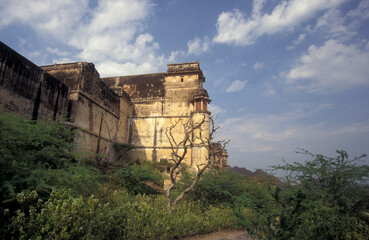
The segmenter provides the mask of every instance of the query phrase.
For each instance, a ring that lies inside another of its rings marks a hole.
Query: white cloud
[[[140,73],[147,73],[154,72],[157,70],[157,66],[153,65],[151,61],[149,60],[146,62],[144,62],[140,64],[132,63],[133,62],[120,63],[113,61],[105,61],[96,65],[96,68],[99,69],[100,74],[102,72],[103,76],[109,76],[130,75]],[[161,62],[165,61],[163,60],[163,58]]]
[[[206,35],[203,40],[197,37],[192,40],[188,41],[187,46],[188,44],[188,54],[193,54],[198,56],[202,54],[202,53],[206,53],[209,52],[210,48],[210,40]]]
[[[131,74],[146,73],[156,71],[166,63],[167,59],[162,55],[156,54],[160,49],[159,44],[154,41],[154,37],[148,33],[143,33],[145,21],[150,17],[153,5],[147,0],[127,0],[121,1],[112,0],[108,1],[101,1],[91,14],[91,18],[86,22],[79,26],[79,30],[69,42],[73,46],[81,50],[79,56],[82,60],[95,62],[97,68],[102,76],[108,76],[122,74]],[[172,61],[178,53],[173,52],[169,58]]]
[[[369,85],[369,51],[366,49],[360,49],[354,45],[347,46],[334,40],[330,40],[320,47],[313,45],[310,46],[307,54],[303,55],[297,60],[295,65],[286,75],[286,83],[290,88],[305,90],[311,92],[324,92],[328,90],[342,90],[354,87]]]
[[[369,1],[367,0],[362,0],[356,9],[351,10],[346,16],[354,19],[354,21],[352,24],[356,25],[361,22],[361,21],[369,18]]]
[[[264,62],[257,62],[253,65],[253,69],[256,70],[258,70],[262,68],[263,68],[264,64]]]
[[[69,52],[59,50],[58,48],[54,48],[48,47],[47,46],[46,51],[60,56],[66,56],[70,54]]]
[[[237,9],[231,12],[223,12],[219,15],[218,20],[216,25],[217,29],[217,34],[213,39],[214,42],[238,45],[244,46],[253,44],[257,38],[265,34],[274,34],[280,32],[292,30],[303,22],[313,17],[321,11],[336,7],[346,0],[300,0],[282,1],[276,6],[274,8],[271,13],[260,13],[266,0],[254,0],[253,9],[250,17],[247,18],[244,13]]]
[[[117,75],[122,72],[132,74],[154,72],[165,65],[168,60],[172,60],[181,55],[181,51],[173,52],[167,59],[163,54],[158,54],[160,47],[151,34],[144,31],[146,22],[152,15],[153,5],[150,0],[110,0],[98,1],[94,8],[90,8],[88,0],[75,1],[71,0],[60,1],[48,0],[33,0],[25,1],[21,0],[7,1],[0,0],[0,27],[15,23],[26,24],[39,33],[53,37],[55,41],[74,48],[74,56],[68,55],[55,49],[45,45],[46,53],[56,56],[64,56],[61,60],[74,59],[78,61],[85,61],[94,62],[101,76]]]
[[[316,25],[313,30],[319,34],[324,33],[325,38],[331,38],[340,39],[343,41],[349,39],[353,36],[356,35],[356,31],[354,29],[357,27],[356,24],[353,26],[349,26],[351,25],[345,26],[346,19],[347,20],[347,16],[342,15],[340,11],[337,9],[331,9],[328,11],[322,16],[317,20]]]
[[[298,44],[304,40],[307,35],[306,33],[301,33],[297,39],[291,42],[293,43],[291,45],[286,48],[289,50],[291,50],[295,48]]]
[[[75,60],[71,58],[66,57],[62,57],[60,58],[56,58],[52,60],[52,63],[56,63],[59,64],[64,63],[68,63],[75,62]],[[48,62],[47,65],[51,63],[49,62]]]
[[[245,81],[235,80],[226,90],[227,93],[241,91],[246,85],[248,81],[246,79]]]
[[[218,106],[211,104],[207,107],[209,107],[209,111],[213,114],[211,115],[216,117],[220,115],[225,113],[226,111],[226,110],[221,108]]]
[[[186,52],[179,50],[176,51],[172,51],[171,54],[167,60],[169,61],[167,62],[175,62],[177,58],[182,57],[186,54],[184,53]]]
[[[367,142],[357,142],[361,138],[368,139],[369,127],[369,119],[362,121],[347,123],[333,123],[336,125],[329,124],[324,121],[324,112],[332,110],[335,106],[331,104],[324,104],[316,106],[303,105],[295,106],[295,110],[274,114],[252,114],[248,113],[245,117],[235,118],[227,118],[224,122],[219,123],[220,128],[216,135],[217,139],[230,139],[228,150],[232,164],[241,164],[251,168],[256,167],[264,167],[270,165],[274,162],[278,162],[283,157],[287,157],[292,156],[297,147],[305,148],[314,152],[325,154],[328,152],[341,148],[348,150],[367,146]],[[316,122],[310,122],[312,118],[321,120]],[[266,159],[262,159],[265,155]],[[240,162],[243,160],[248,162]],[[306,123],[307,120],[311,123]],[[362,152],[356,153],[361,154]]]
[[[30,1],[16,0],[8,1],[4,0],[0,2],[0,27],[8,25],[17,22],[29,25],[32,29],[36,30],[39,34],[51,34],[55,37],[62,38],[65,40],[65,38],[81,19],[88,8],[88,0],[75,1],[73,0],[58,1],[50,0],[36,0]]]

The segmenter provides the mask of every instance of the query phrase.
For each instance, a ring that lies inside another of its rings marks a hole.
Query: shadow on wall
[[[67,114],[68,106],[68,87],[62,82],[50,75],[34,64],[1,42],[0,43],[0,105],[4,110],[17,113],[29,119],[36,120],[40,118],[46,118],[47,116],[51,116],[55,119],[62,114]]]

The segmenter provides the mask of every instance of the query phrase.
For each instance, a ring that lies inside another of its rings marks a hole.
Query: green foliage
[[[235,196],[241,195],[243,191],[244,193],[245,178],[244,176],[224,170],[216,170],[212,171],[208,171],[204,173],[192,192],[190,194],[194,200],[199,200],[208,204],[218,205],[220,204],[224,205],[231,206],[233,202]],[[195,174],[188,172],[186,172],[183,177],[179,184],[180,189],[188,185],[192,180]]]
[[[313,160],[302,163],[287,164],[274,167],[275,170],[283,170],[288,172],[286,179],[294,185],[291,191],[280,192],[277,199],[283,207],[280,216],[280,220],[274,227],[274,231],[273,236],[279,239],[368,239],[369,235],[369,228],[367,223],[360,219],[358,209],[368,196],[364,189],[368,189],[367,183],[369,175],[369,166],[365,165],[357,165],[365,155],[358,158],[348,159],[348,154],[344,151],[336,151],[339,155],[334,158],[329,157],[304,151],[303,153],[313,158]],[[368,205],[365,210],[368,211]]]
[[[127,164],[109,174],[104,174],[92,165],[81,164],[74,150],[73,143],[74,134],[69,128],[50,120],[35,122],[10,114],[0,113],[0,180],[1,220],[0,238],[41,239],[166,239],[179,238],[194,234],[210,232],[225,228],[242,227],[258,237],[268,239],[369,239],[368,214],[369,208],[369,166],[359,163],[364,156],[350,160],[346,152],[340,150],[336,159],[303,151],[314,160],[304,163],[284,164],[273,169],[287,171],[287,185],[275,187],[276,179],[269,176],[255,179],[222,170],[206,171],[186,200],[179,202],[175,210],[168,210],[167,199],[162,195],[163,177],[159,172],[165,172],[170,165],[163,159],[159,163]],[[178,194],[192,181],[194,174],[185,171],[172,195]],[[131,145],[120,144],[116,146],[124,159]]]
[[[1,210],[1,230],[0,237],[6,239],[14,238],[25,239],[136,239],[170,239],[191,234],[214,231],[219,229],[232,227],[236,225],[236,219],[231,209],[224,207],[204,206],[195,201],[184,201],[180,203],[175,211],[168,210],[166,197],[159,195],[140,195],[156,193],[163,188],[163,178],[155,164],[134,165],[116,170],[110,175],[102,174],[93,166],[82,165],[76,159],[73,147],[73,132],[64,126],[52,121],[33,122],[11,114],[1,114],[0,118]],[[92,194],[100,196],[100,198],[92,196]]]
[[[58,124],[51,120],[40,121],[36,123],[17,116],[13,114],[1,113],[0,116],[0,165],[1,177],[0,179],[1,187],[0,191],[2,203],[14,200],[17,193],[23,191],[37,188],[38,180],[39,170],[59,169],[67,167],[71,163],[75,161],[73,153],[73,132],[66,127]]]
[[[132,149],[134,148],[134,144],[128,143],[120,143],[118,142],[113,144],[113,149],[114,149],[117,156],[116,155],[116,160],[120,162],[122,162],[126,165],[127,165],[133,162],[128,158],[128,152]]]
[[[369,180],[369,165],[357,165],[366,155],[356,158],[348,159],[348,154],[344,151],[336,151],[339,155],[334,158],[325,156],[318,154],[313,154],[305,150],[301,153],[308,155],[314,159],[312,161],[308,161],[304,164],[296,162],[292,164],[287,163],[283,166],[278,166],[274,168],[277,170],[281,170],[288,171],[287,180],[293,184],[297,184],[305,190],[311,192],[319,191],[324,191],[325,196],[327,201],[342,208],[346,211],[353,207],[360,197],[361,186]]]
[[[27,193],[36,190],[40,196],[47,198],[56,181],[55,174],[61,169],[66,169],[75,161],[73,140],[74,134],[67,126],[61,125],[49,119],[36,122],[25,119],[14,114],[0,112],[0,200],[1,204],[0,211],[1,212],[8,208],[10,213],[19,206],[16,200],[17,194],[23,192]],[[8,218],[1,213],[0,221],[2,230]]]
[[[117,184],[121,185],[121,186],[126,188],[130,193],[135,194],[153,194],[158,193],[157,188],[162,188],[163,184],[163,178],[159,171],[150,164],[146,163],[147,164],[140,165],[136,164],[128,168],[121,168],[117,170],[111,175],[111,179]],[[156,188],[152,186],[158,186]]]
[[[19,203],[36,202],[28,212],[19,210],[12,220],[11,228],[13,237],[21,239],[53,239],[57,238],[70,239],[171,239],[185,236],[191,233],[203,233],[234,226],[236,220],[233,216],[231,209],[211,207],[204,209],[198,202],[184,201],[179,204],[177,209],[173,212],[167,209],[165,196],[158,197],[143,195],[130,196],[125,191],[112,192],[109,203],[102,203],[96,198],[92,196],[85,199],[81,197],[72,197],[68,191],[62,190],[55,190],[51,193],[49,201],[44,202],[37,198],[35,191],[28,194],[18,194]]]
[[[259,237],[266,234],[270,227],[270,223],[276,220],[279,212],[273,195],[275,190],[270,185],[269,181],[261,182],[257,179],[253,180],[239,174],[220,169],[212,171],[205,172],[193,191],[189,195],[194,201],[199,201],[206,206],[226,206],[231,208],[235,217],[237,217],[237,223],[235,226],[247,229],[249,233],[253,234]],[[189,185],[187,183],[192,181],[193,174],[187,172],[183,175],[181,180],[178,184],[180,193],[182,187]]]

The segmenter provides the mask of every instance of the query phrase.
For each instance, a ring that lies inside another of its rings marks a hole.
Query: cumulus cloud
[[[192,40],[188,41],[187,46],[188,44],[188,54],[193,54],[198,56],[202,54],[203,53],[209,52],[210,48],[210,39],[206,36],[205,36],[202,41],[201,39],[197,37]]]
[[[81,50],[79,56],[82,60],[95,62],[98,70],[102,76],[108,76],[120,74],[133,74],[157,71],[160,66],[164,65],[167,59],[162,55],[156,53],[160,50],[159,44],[154,41],[154,37],[149,33],[144,33],[144,23],[150,16],[153,5],[147,0],[126,0],[122,1],[111,0],[107,1],[101,1],[97,7],[92,11],[89,21],[81,24],[77,33],[70,39],[69,44]],[[172,54],[169,58],[174,59],[176,54]]]
[[[75,1],[71,0],[60,1],[48,0],[34,0],[24,1],[20,0],[8,1],[0,1],[0,27],[16,23],[26,24],[39,33],[51,36],[57,42],[68,45],[73,48],[73,56],[60,52],[55,48],[46,46],[46,53],[61,56],[65,59],[74,59],[78,61],[85,61],[94,62],[101,75],[106,76],[115,75],[121,73],[129,74],[144,73],[156,71],[169,60],[174,61],[176,57],[182,54],[174,51],[168,58],[158,53],[161,48],[150,33],[145,32],[145,23],[152,16],[153,5],[150,0],[110,0],[98,1],[96,6],[91,7],[88,0]]]
[[[246,85],[248,81],[246,79],[245,81],[235,80],[226,90],[227,93],[241,91]]]
[[[233,11],[223,12],[219,15],[216,26],[217,30],[217,34],[213,39],[214,42],[219,43],[231,44],[243,46],[253,44],[257,38],[265,34],[274,34],[280,32],[292,30],[303,22],[315,16],[320,12],[337,6],[346,1],[347,0],[300,0],[282,1],[269,13],[261,13],[266,0],[254,0],[252,13],[248,18],[244,13],[237,9]]]
[[[328,40],[323,46],[319,47],[312,45],[308,48],[308,52],[297,59],[295,65],[286,75],[286,83],[290,88],[305,90],[311,92],[324,92],[328,90],[343,90],[349,88],[367,85],[369,85],[369,67],[369,51],[366,49],[360,49],[354,45],[345,45],[334,40]]]
[[[88,0],[75,1],[73,0],[58,1],[50,0],[34,0],[30,1],[16,0],[8,1],[2,0],[0,3],[0,27],[9,25],[15,22],[19,22],[28,25],[40,34],[51,34],[55,37],[66,39],[65,38],[75,27],[82,18],[88,7]]]

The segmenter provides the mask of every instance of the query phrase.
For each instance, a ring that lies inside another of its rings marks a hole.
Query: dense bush
[[[223,228],[229,228],[234,226],[236,222],[231,209],[211,207],[204,208],[196,202],[183,200],[175,211],[167,210],[165,196],[158,197],[143,195],[132,196],[123,191],[113,192],[108,203],[103,203],[93,196],[88,198],[78,197],[72,197],[68,191],[62,190],[54,190],[51,194],[49,200],[45,202],[37,198],[37,192],[32,192],[28,195],[22,193],[18,195],[18,202],[25,203],[34,202],[28,211],[18,210],[16,215],[12,220],[11,228],[13,237],[24,239],[62,238],[67,239],[171,239],[185,236],[189,234],[210,232]]]
[[[7,239],[170,239],[227,228],[243,228],[260,238],[267,239],[369,239],[368,219],[366,215],[369,210],[369,165],[359,164],[360,158],[348,159],[347,152],[339,151],[339,157],[331,158],[304,151],[314,159],[305,163],[284,164],[273,169],[288,171],[285,185],[275,186],[276,178],[269,176],[255,179],[222,170],[206,171],[193,191],[171,211],[167,206],[167,199],[162,195],[163,177],[160,173],[167,165],[157,165],[148,163],[131,165],[128,159],[125,165],[109,174],[104,174],[92,165],[81,164],[74,152],[73,141],[74,132],[67,127],[50,120],[34,122],[10,114],[0,113],[0,223],[0,238]],[[192,180],[193,174],[185,171],[172,195],[179,194]]]
[[[14,200],[17,193],[24,191],[29,191],[39,187],[39,194],[49,194],[48,187],[48,180],[52,180],[50,175],[42,172],[57,169],[63,169],[68,167],[75,159],[73,152],[73,132],[66,127],[51,120],[33,122],[9,113],[0,113],[0,185],[1,183],[0,193],[1,203],[9,202]],[[44,182],[40,182],[40,175],[43,175]]]
[[[9,113],[0,112],[0,203],[1,201],[0,212],[2,213],[7,209],[10,214],[19,207],[16,198],[17,194],[23,192],[27,193],[36,190],[38,195],[46,199],[59,178],[58,177],[62,168],[64,176],[66,170],[76,161],[74,153],[74,148],[73,141],[74,133],[68,127],[59,124],[51,120],[47,120],[35,122],[23,118]],[[3,236],[5,227],[8,222],[9,217],[0,213],[0,219],[1,225],[0,236]]]
[[[281,191],[277,198],[279,203],[283,206],[280,216],[280,220],[274,226],[273,236],[279,239],[369,239],[369,226],[360,216],[360,211],[369,211],[368,196],[369,165],[359,164],[362,157],[350,159],[345,151],[337,151],[339,155],[333,158],[304,151],[303,153],[308,155],[314,159],[303,163],[296,163],[273,167],[277,170],[283,170],[288,172],[286,179],[292,186],[290,191]]]
[[[195,201],[199,201],[202,205],[209,206],[226,206],[231,208],[235,217],[237,217],[237,223],[234,227],[244,228],[254,235],[261,237],[269,231],[271,222],[275,221],[279,213],[279,207],[274,198],[276,187],[271,187],[271,181],[275,179],[264,178],[263,181],[250,179],[242,175],[222,169],[205,172],[193,191],[189,194],[189,198]],[[183,176],[180,183],[178,185],[179,191],[191,181],[193,174],[187,172]]]
[[[162,190],[163,182],[163,178],[159,171],[153,167],[153,165],[147,163],[142,165],[136,164],[130,167],[126,167],[118,169],[111,174],[111,178],[114,183],[126,188],[130,193],[135,194],[153,194],[158,193],[158,188]]]
[[[145,194],[158,193],[157,188],[161,189],[163,184],[163,178],[153,164],[126,166],[108,175],[102,173],[92,166],[83,165],[77,159],[73,146],[73,132],[69,128],[50,120],[37,122],[30,121],[12,114],[0,113],[0,137],[1,225],[0,239],[42,239],[46,238],[53,239],[57,238],[70,239],[170,239],[191,234],[214,231],[218,229],[235,226],[235,219],[230,208],[203,206],[197,202],[191,200],[181,202],[175,211],[168,210],[166,197],[159,195],[140,195]]]
[[[241,195],[245,190],[245,177],[239,174],[234,173],[224,170],[219,170],[215,171],[208,171],[203,174],[201,179],[196,186],[194,190],[191,194],[194,200],[200,200],[209,204],[224,205],[231,206],[233,202],[235,197]],[[190,178],[192,178],[191,174],[188,174]],[[188,181],[186,178],[184,181]]]

